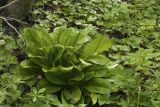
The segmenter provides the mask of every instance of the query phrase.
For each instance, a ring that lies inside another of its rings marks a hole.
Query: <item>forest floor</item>
[[[34,5],[32,10],[26,20],[22,21],[28,24],[21,23],[17,26],[15,25],[12,27],[4,24],[4,19],[0,20],[1,27],[0,28],[0,107],[86,107],[160,107],[160,0],[76,0],[39,0]]]

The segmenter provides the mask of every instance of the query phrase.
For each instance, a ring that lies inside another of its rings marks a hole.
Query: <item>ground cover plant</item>
[[[6,18],[0,15],[0,100],[0,107],[160,107],[160,0],[76,0],[40,0],[35,2],[28,18],[22,21],[15,19],[18,26],[14,23],[10,22],[11,25],[4,24]]]

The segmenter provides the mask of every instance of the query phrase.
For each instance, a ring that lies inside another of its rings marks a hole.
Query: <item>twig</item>
[[[8,22],[8,20],[13,20],[19,23],[23,24],[28,25],[28,23],[22,21],[12,17],[5,17],[0,15],[0,18],[3,19],[5,18]]]
[[[22,21],[12,17],[6,17],[6,20],[13,20],[22,24],[28,25],[28,23],[24,22],[22,22]],[[1,17],[1,16],[0,15],[0,17]]]
[[[25,44],[23,37],[22,39],[22,36],[19,32],[13,25],[9,23],[5,17],[1,17],[0,15],[1,20],[2,19],[14,30],[22,40]],[[16,43],[19,48],[20,48],[20,47],[17,42],[15,39],[15,41]]]
[[[15,0],[11,2],[1,7],[0,6],[0,10],[1,10],[17,2],[18,1],[20,0]]]
[[[20,36],[21,36],[21,35],[15,27],[8,22],[6,18],[2,17],[0,17],[2,19],[13,29],[14,29],[16,33]]]

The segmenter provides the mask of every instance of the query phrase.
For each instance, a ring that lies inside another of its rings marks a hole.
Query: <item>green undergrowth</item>
[[[160,0],[80,0],[40,0],[35,3],[30,19],[34,24],[29,28],[25,28],[20,31],[22,36],[19,40],[15,40],[11,35],[7,35],[3,28],[0,26],[0,107],[160,107],[160,11]]]

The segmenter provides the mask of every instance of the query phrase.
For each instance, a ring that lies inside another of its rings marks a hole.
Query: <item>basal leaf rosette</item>
[[[81,103],[81,104],[86,102],[86,99],[90,98],[94,94],[104,94],[109,93],[111,88],[111,84],[108,80],[106,75],[107,75],[108,70],[106,65],[107,61],[106,57],[102,55],[102,52],[106,50],[110,47],[112,43],[107,37],[103,36],[99,36],[93,39],[88,36],[89,30],[87,28],[82,30],[77,30],[73,28],[59,27],[54,29],[54,33],[49,33],[42,29],[38,28],[25,28],[22,34],[24,39],[26,43],[26,52],[28,53],[29,59],[24,60],[20,65],[20,75],[26,80],[30,80],[38,76],[38,75],[42,75],[42,79],[38,81],[37,87],[46,88],[46,93],[53,93],[61,96],[61,101],[64,105],[66,103],[76,104]]]

